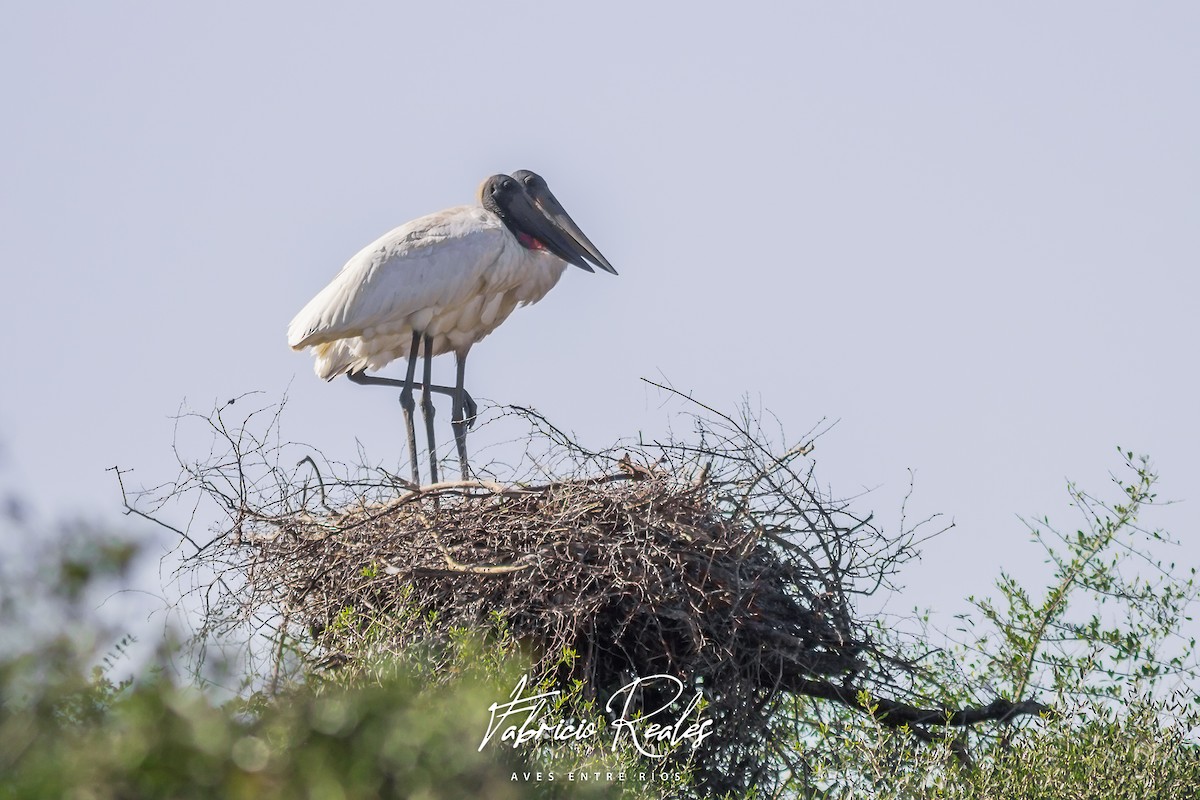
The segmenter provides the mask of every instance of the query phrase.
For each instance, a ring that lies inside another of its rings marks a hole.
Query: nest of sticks
[[[669,674],[702,692],[713,731],[696,758],[703,792],[742,791],[795,764],[778,731],[821,722],[820,706],[798,707],[797,696],[826,701],[923,734],[926,726],[966,724],[1039,710],[988,707],[958,719],[945,709],[912,706],[917,669],[892,642],[877,642],[853,612],[853,598],[876,591],[915,551],[915,527],[889,536],[817,490],[809,455],[817,430],[796,446],[773,450],[754,416],[699,415],[689,440],[597,452],[586,450],[532,411],[510,408],[505,414],[531,426],[524,467],[507,479],[451,482],[417,488],[390,474],[367,480],[363,468],[321,479],[312,451],[278,438],[278,408],[257,409],[231,425],[226,406],[203,420],[218,443],[201,463],[181,459],[183,478],[158,494],[169,499],[197,490],[218,504],[226,518],[205,544],[178,531],[197,551],[188,560],[204,605],[203,641],[249,622],[281,644],[273,659],[276,676],[282,667],[285,638],[312,665],[332,666],[387,652],[403,654],[469,630],[493,630],[499,625],[529,648],[536,679],[581,684],[602,702],[633,678]],[[127,500],[131,511],[156,519],[157,505],[148,513]],[[647,696],[645,706],[658,708],[663,698]],[[252,427],[265,414],[266,431]]]
[[[673,474],[627,460],[620,471],[600,476],[518,487],[473,481],[446,483],[407,492],[395,499],[318,517],[297,515],[246,539],[253,552],[253,583],[270,589],[290,620],[307,626],[326,664],[337,664],[366,652],[403,651],[460,629],[484,630],[499,621],[534,654],[534,675],[563,684],[579,679],[593,696],[605,700],[634,676],[673,675],[693,686],[720,687],[707,695],[706,716],[714,720],[711,751],[739,739],[739,750],[753,751],[766,733],[761,709],[779,696],[782,678],[816,679],[858,671],[862,646],[850,619],[808,560],[790,555],[759,528],[732,520],[713,499],[714,486],[703,472],[682,481]],[[646,708],[657,708],[671,697],[639,696]]]
[[[501,617],[519,639],[532,643],[545,669],[558,668],[563,650],[576,652],[569,675],[602,692],[627,675],[701,676],[726,689],[735,683],[766,687],[780,674],[824,676],[855,670],[859,651],[848,620],[802,559],[784,557],[759,529],[733,522],[714,505],[705,476],[684,483],[651,467],[630,465],[616,474],[529,486],[505,486],[484,482],[446,483],[410,492],[390,502],[356,509],[331,517],[289,520],[267,535],[254,538],[258,575],[276,586],[289,586],[288,613],[306,623],[330,659],[357,651],[354,626],[339,624],[346,608],[365,610],[362,620],[389,619],[385,639],[399,651],[439,630],[486,626]],[[373,646],[379,647],[380,630],[372,629]]]

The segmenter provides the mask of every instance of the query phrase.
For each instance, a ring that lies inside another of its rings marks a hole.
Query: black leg
[[[360,385],[370,385],[402,388],[407,384],[402,380],[369,375],[361,373],[347,373],[347,377],[353,382]],[[477,405],[471,396],[464,390],[462,394],[468,428],[473,426],[477,412]],[[458,388],[436,385],[429,386],[431,391],[454,398],[458,393]],[[425,385],[414,380],[411,385],[413,389],[424,389]]]
[[[413,383],[418,349],[421,339],[420,334],[414,332],[409,357],[405,382],[400,397],[400,403],[403,410],[411,468],[412,481],[416,485],[420,486],[416,441],[413,412],[415,407],[413,392]]]
[[[470,474],[466,445],[466,435],[475,415],[475,408],[470,408],[469,417],[463,416],[466,410],[464,400],[466,393],[464,388],[465,362],[468,350],[456,354],[456,392],[454,396],[452,416],[452,424],[459,460],[462,480],[470,480]]]
[[[431,382],[432,374],[432,336],[425,336],[424,369],[424,385],[421,404],[424,417],[429,448],[431,483],[438,483],[438,472],[434,424],[435,410],[432,400]]]

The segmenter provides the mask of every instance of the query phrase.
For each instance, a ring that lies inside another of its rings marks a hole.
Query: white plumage
[[[349,372],[379,369],[395,359],[407,357],[414,330],[433,337],[432,355],[464,351],[500,326],[517,306],[538,302],[558,281],[567,263],[546,250],[523,247],[495,213],[478,206],[459,206],[422,217],[388,232],[352,257],[333,280],[295,316],[288,328],[288,344],[295,349],[314,348],[316,375],[327,380]]]
[[[288,327],[288,344],[294,349],[314,348],[316,375],[327,380],[346,373],[358,383],[402,386],[401,401],[412,459],[413,483],[419,482],[413,421],[416,357],[425,356],[422,409],[429,441],[431,479],[437,480],[431,392],[446,393],[454,398],[452,421],[462,474],[468,476],[466,434],[476,407],[463,385],[466,356],[471,347],[498,327],[517,306],[537,302],[558,282],[568,262],[590,272],[594,264],[615,275],[615,271],[564,210],[541,177],[525,170],[512,175],[494,175],[480,186],[480,206],[459,206],[419,218],[387,233],[351,258],[331,282],[297,314]],[[454,389],[432,385],[430,358],[448,352],[456,353],[457,378]],[[404,381],[367,376],[365,370],[377,370],[398,358],[411,358]]]

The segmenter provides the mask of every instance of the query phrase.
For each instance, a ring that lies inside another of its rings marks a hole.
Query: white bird
[[[423,388],[422,407],[430,449],[431,480],[437,481],[431,391],[453,396],[452,422],[463,478],[468,477],[465,433],[475,414],[475,405],[464,389],[465,359],[470,348],[500,325],[517,306],[537,302],[558,282],[568,262],[593,273],[588,261],[611,273],[617,272],[573,221],[540,176],[523,169],[511,175],[493,175],[479,189],[480,206],[458,206],[416,219],[383,235],[351,258],[332,281],[297,314],[288,327],[288,343],[294,350],[313,348],[316,375],[328,381],[344,373],[357,383],[400,386],[414,482],[419,484],[413,416],[413,387]],[[431,385],[431,358],[447,352],[456,354],[456,387]],[[365,370],[378,370],[397,358],[408,358],[405,381],[367,376]],[[425,356],[423,382],[414,384],[416,359]]]

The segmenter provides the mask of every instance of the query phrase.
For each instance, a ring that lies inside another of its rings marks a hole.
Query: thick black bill
[[[568,233],[534,204],[532,197],[518,184],[510,178],[512,189],[504,185],[494,197],[502,211],[502,216],[515,233],[522,233],[535,239],[558,257],[589,272],[595,272],[587,260],[589,253]]]
[[[527,170],[519,170],[511,174],[526,190],[544,216],[551,221],[570,238],[586,258],[602,269],[613,274],[618,273],[571,218],[550,190],[545,180],[535,173]]]

